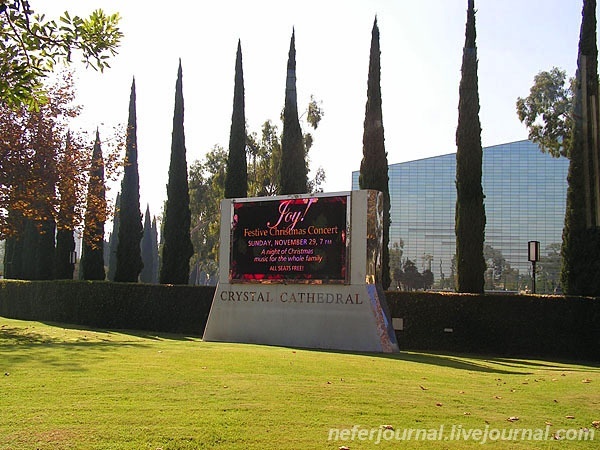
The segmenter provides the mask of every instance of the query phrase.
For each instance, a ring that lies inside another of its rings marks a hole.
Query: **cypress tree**
[[[240,198],[247,197],[247,172],[246,149],[245,111],[244,86],[242,62],[241,42],[238,41],[235,70],[235,77],[233,107],[232,119],[230,132],[229,151],[226,171],[225,186],[225,198]]]
[[[156,216],[154,216],[152,222],[151,228],[152,246],[153,271],[152,278],[152,283],[159,283],[159,276],[160,264],[158,244],[158,231],[157,227]]]
[[[104,255],[104,228],[106,217],[105,183],[104,174],[104,165],[99,134],[97,130],[93,151],[89,176],[82,249],[82,254],[80,264],[80,278],[84,280],[105,280]]]
[[[55,279],[73,279],[74,269],[75,265],[71,258],[75,251],[74,224],[76,193],[75,182],[71,176],[59,176],[58,185],[57,185],[60,196],[59,207],[60,211],[57,222],[55,261],[54,260]],[[61,168],[67,165],[73,164],[73,155],[71,142],[69,133],[67,133],[64,155],[60,163],[61,167],[60,172],[66,172]]]
[[[22,274],[21,270],[22,264],[22,246],[23,240],[21,236],[8,236],[5,241],[5,250],[3,263],[4,271],[4,278],[9,279],[22,279]]]
[[[142,264],[140,243],[142,235],[142,217],[140,211],[137,135],[135,79],[133,80],[130,95],[128,125],[126,139],[126,149],[124,173],[121,185],[120,219],[118,236],[116,268],[115,273],[115,282],[137,282],[142,268]]]
[[[143,264],[143,268],[140,274],[140,281],[144,283],[152,283],[153,281],[154,264],[153,257],[152,234],[152,227],[151,223],[149,206],[147,203],[147,208],[144,217],[144,223],[143,234],[141,244],[141,251]]]
[[[584,0],[582,12],[576,76],[576,87],[574,95],[574,124],[571,141],[572,145],[568,177],[567,201],[563,233],[561,282],[565,293],[571,295],[600,296],[600,251],[600,176],[599,169],[600,149],[597,145],[600,141],[600,119],[597,112],[598,98],[598,53],[596,39],[596,0]]]
[[[295,36],[295,30],[293,30],[288,57],[285,99],[282,139],[282,152],[279,176],[279,193],[284,195],[289,194],[302,194],[308,192],[307,177],[307,170],[305,156],[305,151],[302,130],[299,121],[297,103],[296,83]]]
[[[107,277],[109,281],[114,281],[114,278],[116,270],[117,251],[118,241],[118,234],[120,219],[120,193],[117,193],[115,204],[115,208],[113,218],[113,226],[111,234],[110,233],[109,243],[108,272]]]
[[[176,84],[171,153],[164,221],[164,241],[160,274],[160,284],[187,284],[189,275],[189,261],[193,253],[193,248],[190,236],[191,215],[190,211],[184,126],[184,102],[182,90],[182,69],[180,60]]]
[[[383,122],[382,117],[382,103],[380,81],[381,72],[380,65],[380,41],[379,30],[376,17],[372,29],[372,37],[370,50],[366,108],[364,124],[363,141],[363,157],[361,163],[359,177],[359,185],[361,189],[373,189],[383,193],[383,237],[382,260],[382,276],[381,283],[383,288],[387,289],[391,282],[389,263],[390,200],[387,152],[385,151]]]
[[[475,17],[474,0],[468,0],[467,20],[461,72],[462,72],[459,90],[459,105],[458,124],[456,134],[457,151],[456,156],[456,182],[457,196],[455,218],[457,272],[457,292],[484,293],[484,276],[486,265],[483,254],[485,227],[486,222],[482,184],[482,164],[481,127],[479,117],[479,106]]]

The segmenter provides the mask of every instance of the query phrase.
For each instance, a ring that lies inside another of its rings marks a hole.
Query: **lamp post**
[[[528,259],[532,264],[532,293],[535,294],[536,292],[536,264],[540,259],[540,241],[528,241]]]

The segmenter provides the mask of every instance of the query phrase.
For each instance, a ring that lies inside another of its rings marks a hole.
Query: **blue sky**
[[[166,195],[175,84],[178,60],[182,58],[186,141],[189,165],[216,145],[228,145],[232,106],[235,54],[238,38],[242,45],[248,131],[258,131],[267,118],[278,124],[284,101],[287,53],[293,26],[296,32],[298,108],[305,108],[311,95],[322,102],[325,115],[315,135],[310,167],[322,166],[327,173],[326,192],[350,190],[352,171],[360,167],[371,29],[377,14],[381,40],[383,119],[389,164],[454,152],[460,72],[467,0],[339,0],[169,1],[126,2],[113,0],[57,0],[32,3],[35,10],[56,18],[64,10],[84,16],[96,8],[121,13],[124,38],[120,53],[113,61],[112,68],[103,74],[77,68],[79,100],[84,107],[81,126],[92,129],[126,122],[131,77],[136,77],[139,162],[142,213],[149,202],[152,214],[158,214]],[[527,96],[535,74],[558,65],[571,75],[575,73],[582,0],[475,0],[483,146],[525,139],[528,133],[515,114],[516,97]]]

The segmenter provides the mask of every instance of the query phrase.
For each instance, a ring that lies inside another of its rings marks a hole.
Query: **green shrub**
[[[400,349],[459,352],[513,356],[553,357],[575,359],[600,360],[600,300],[595,298],[551,296],[491,294],[480,295],[419,292],[387,292],[386,296],[392,317],[403,318],[405,329],[396,332]]]
[[[201,335],[204,329],[214,294],[215,287],[159,285],[132,283],[117,283],[100,281],[25,281],[1,280],[0,285],[0,315],[9,318],[68,323],[101,328],[118,329],[131,329]]]

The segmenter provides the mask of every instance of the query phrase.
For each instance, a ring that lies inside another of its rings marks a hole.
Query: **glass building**
[[[567,177],[569,161],[565,158],[554,158],[541,152],[536,144],[526,140],[483,148],[483,184],[486,219],[484,255],[488,265],[486,276],[486,290],[510,290],[525,289],[530,285],[531,264],[528,260],[527,241],[540,241],[542,258],[538,275],[537,292],[552,292],[557,286],[560,263],[559,255],[566,201]],[[434,288],[450,290],[454,285],[455,234],[454,230],[456,194],[455,182],[456,157],[453,153],[445,155],[390,165],[388,171],[391,202],[390,246],[403,243],[402,260],[410,259],[420,271],[430,270],[434,277]],[[358,189],[358,171],[352,173],[352,189]]]

